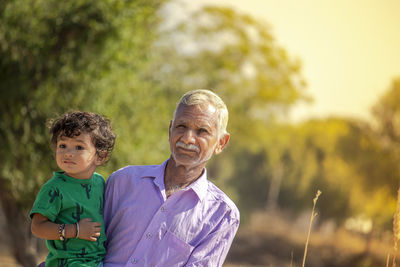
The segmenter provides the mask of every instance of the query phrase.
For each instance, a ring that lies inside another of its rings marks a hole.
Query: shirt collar
[[[157,165],[153,166],[153,168],[146,168],[142,175],[142,178],[155,178],[154,181],[154,182],[160,189],[161,190],[165,190],[164,179],[165,168],[168,161],[167,159],[166,161],[161,164],[162,165]]]
[[[185,190],[189,190],[190,189],[194,191],[198,197],[200,201],[202,201],[206,195],[208,187],[207,174],[207,172],[205,168],[202,174],[198,179],[188,186]]]
[[[144,171],[142,175],[142,178],[155,178],[154,182],[160,189],[161,190],[165,190],[164,178],[166,163],[167,165],[168,160],[167,160],[160,165],[154,166],[154,168],[149,168]],[[195,192],[201,202],[203,200],[207,192],[208,187],[207,176],[207,171],[204,167],[204,170],[201,176],[195,181],[183,190],[192,190]]]

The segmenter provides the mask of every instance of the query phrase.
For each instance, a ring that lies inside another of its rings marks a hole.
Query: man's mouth
[[[180,141],[179,140],[176,144],[176,147],[189,152],[197,152],[197,154],[200,150],[196,145],[190,144],[186,145],[186,144]]]

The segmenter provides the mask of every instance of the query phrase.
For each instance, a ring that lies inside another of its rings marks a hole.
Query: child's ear
[[[101,151],[97,154],[96,165],[98,165],[98,166],[103,164],[105,161],[107,157],[107,152],[105,151]]]

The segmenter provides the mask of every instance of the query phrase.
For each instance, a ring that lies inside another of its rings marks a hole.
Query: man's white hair
[[[196,89],[198,90],[193,90],[186,93],[182,96],[177,105],[174,114],[173,120],[175,120],[176,112],[178,108],[181,104],[188,105],[200,105],[206,103],[208,103],[215,107],[218,115],[217,122],[218,137],[220,138],[227,133],[226,129],[228,121],[228,110],[226,105],[220,97],[212,91],[204,89]]]

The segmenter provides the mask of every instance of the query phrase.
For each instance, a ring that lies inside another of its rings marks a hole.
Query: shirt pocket
[[[194,248],[194,247],[178,238],[173,232],[167,230],[164,235],[162,239],[157,247],[154,251],[151,251],[152,256],[151,258],[151,262],[148,266],[159,266],[157,267],[166,266],[183,266],[188,260]]]

